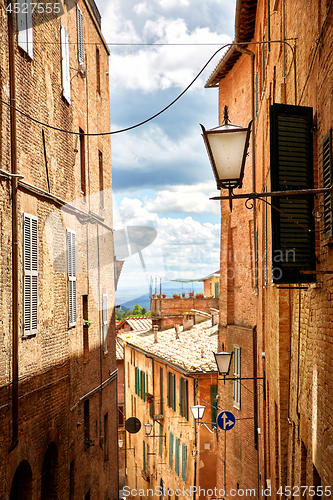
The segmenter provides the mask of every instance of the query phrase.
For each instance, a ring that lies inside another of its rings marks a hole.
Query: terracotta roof
[[[123,344],[122,339],[118,338],[118,336],[116,336],[116,358],[117,360],[121,360],[124,359],[124,348]]]
[[[154,344],[154,333],[150,332],[138,334],[134,334],[129,332],[119,335],[127,345],[139,348],[148,353],[156,356],[164,360],[189,372],[206,372],[217,371],[215,360],[212,352],[217,352],[218,348],[218,325],[211,326],[211,319],[199,324],[184,332],[180,331],[178,340],[176,339],[175,328],[157,332],[158,342]]]
[[[146,331],[152,329],[152,321],[150,318],[144,317],[140,317],[142,318],[127,318],[122,321],[118,326],[117,328],[120,329],[123,325],[127,323],[131,328],[132,330],[136,332],[141,331]]]
[[[257,0],[237,0],[235,22],[235,38],[234,43],[242,43],[251,41],[254,35],[257,5]],[[231,46],[224,55],[210,76],[204,88],[210,88],[218,86],[221,79],[223,79],[232,68],[241,55],[241,53],[237,50],[235,46]],[[243,45],[244,49],[247,45]]]

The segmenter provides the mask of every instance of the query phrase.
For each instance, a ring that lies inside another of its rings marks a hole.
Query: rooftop
[[[137,333],[129,332],[118,335],[126,345],[140,349],[182,369],[192,373],[216,372],[217,368],[213,352],[217,352],[218,348],[218,325],[211,326],[212,322],[208,320],[192,327],[191,329],[184,332],[180,331],[178,340],[176,336],[175,328],[157,332],[158,343],[154,343],[154,332]]]

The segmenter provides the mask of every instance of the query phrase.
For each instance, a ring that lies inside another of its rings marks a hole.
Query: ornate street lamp
[[[227,351],[223,351],[221,352],[216,352],[218,353],[213,352],[218,369],[220,375],[221,375],[225,376],[229,374],[230,366],[233,353],[225,352]]]
[[[199,420],[202,419],[205,410],[205,406],[201,405],[193,405],[195,406],[191,406],[190,408],[192,412],[193,416],[195,420]]]
[[[144,426],[145,430],[145,434],[146,436],[150,436],[152,429],[153,425],[150,423],[145,423]]]
[[[234,188],[241,188],[243,180],[245,163],[248,149],[251,130],[252,119],[247,128],[237,125],[232,124],[229,119],[227,105],[224,108],[224,122],[221,126],[208,130],[201,124],[203,137],[217,184],[217,189],[229,189],[229,198],[230,210],[232,210],[232,196]]]

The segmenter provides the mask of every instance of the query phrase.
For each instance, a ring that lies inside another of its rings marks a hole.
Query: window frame
[[[60,29],[61,51],[61,65],[62,87],[62,94],[67,103],[71,104],[70,68],[69,47],[69,38],[68,33],[64,25],[60,22]]]
[[[25,213],[23,215],[23,336],[35,335],[38,330],[38,308],[39,304],[38,295],[39,267],[39,242],[38,219],[36,216]],[[28,325],[26,319],[29,314]],[[30,296],[29,305],[29,308],[27,303]]]
[[[84,67],[84,47],[83,26],[83,15],[81,10],[79,6],[77,4],[77,37],[78,53],[77,51],[78,63],[80,68]]]
[[[69,327],[75,327],[77,322],[77,290],[76,267],[76,232],[68,228],[67,229],[67,267],[68,289],[68,317]]]
[[[30,59],[33,59],[33,32],[32,13],[31,0],[24,0],[28,7],[26,13],[23,13],[21,9],[22,5],[23,4],[19,3],[19,10],[17,14],[18,40],[18,46],[28,55]],[[23,29],[19,29],[20,26]]]
[[[234,387],[233,406],[238,409],[242,408],[241,407],[241,384],[240,380],[241,376],[241,347],[237,346],[234,346],[234,379],[235,377],[234,383]]]

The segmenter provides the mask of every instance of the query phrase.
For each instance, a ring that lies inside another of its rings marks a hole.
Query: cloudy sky
[[[169,279],[202,277],[219,269],[219,203],[208,198],[218,194],[201,135],[199,122],[210,128],[217,125],[217,89],[204,89],[204,84],[221,57],[221,52],[210,64],[199,79],[181,99],[159,117],[136,129],[112,136],[112,157],[115,221],[115,229],[131,226],[147,226],[156,229],[157,237],[151,245],[142,250],[141,258],[137,253],[126,259],[119,285],[119,294],[131,286],[133,299],[138,293],[139,286],[149,283],[150,276]],[[112,130],[117,130],[134,125],[152,116],[173,101],[187,86],[219,47],[232,41],[234,30],[235,0],[148,0],[141,2],[134,0],[96,0],[102,16],[102,31],[111,51],[110,62],[111,114]]]

